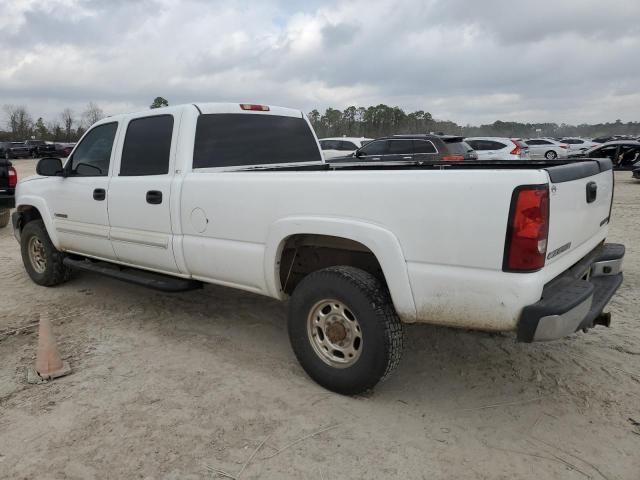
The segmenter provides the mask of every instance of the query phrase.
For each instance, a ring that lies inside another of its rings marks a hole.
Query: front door
[[[109,183],[109,174],[112,164],[113,146],[118,126],[118,122],[110,122],[96,126],[86,133],[65,165],[65,177],[48,177],[47,200],[51,209],[51,215],[61,248],[66,251],[104,259],[114,259],[115,255],[109,239],[109,223],[107,207],[107,194]]]
[[[173,250],[170,208],[173,168],[181,110],[173,110],[173,113],[163,113],[140,118],[132,118],[123,124],[124,135],[118,146],[116,158],[120,158],[109,187],[108,203],[110,226],[110,235],[114,251],[119,261],[154,270],[171,273],[178,272]]]

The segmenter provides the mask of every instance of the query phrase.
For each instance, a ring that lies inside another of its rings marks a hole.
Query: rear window
[[[463,155],[472,150],[469,144],[463,141],[458,142],[447,142],[446,145],[449,153]]]
[[[250,114],[205,114],[198,117],[195,139],[193,163],[194,168],[220,167],[322,161],[313,133],[304,118],[272,115]]]

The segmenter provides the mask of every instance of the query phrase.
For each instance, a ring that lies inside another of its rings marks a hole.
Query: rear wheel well
[[[21,231],[27,223],[35,220],[42,219],[42,216],[37,208],[33,206],[29,205],[22,205],[17,208],[17,211],[21,213],[18,223],[17,228]]]
[[[282,249],[279,261],[279,277],[281,290],[285,293],[291,294],[300,281],[310,273],[332,266],[351,266],[365,271],[371,274],[386,285],[381,266],[373,252],[366,246],[356,241],[346,238],[326,235],[308,234],[297,234],[287,238]]]

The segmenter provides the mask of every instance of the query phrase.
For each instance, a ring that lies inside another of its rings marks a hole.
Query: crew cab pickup
[[[15,199],[14,195],[17,182],[17,174],[15,169],[9,161],[4,159],[0,158],[0,228],[7,226],[10,219],[10,211],[15,205]]]
[[[71,269],[88,270],[167,291],[195,288],[205,283],[218,284],[288,301],[288,330],[293,350],[306,372],[325,388],[351,395],[373,387],[397,366],[403,346],[402,324],[418,322],[489,331],[514,332],[521,342],[556,339],[610,321],[603,309],[621,283],[624,246],[606,243],[614,186],[611,162],[607,159],[548,161],[415,161],[324,163],[317,139],[305,115],[297,110],[264,105],[198,103],[110,117],[91,126],[64,164],[57,158],[40,159],[36,176],[20,181],[17,190],[17,210],[11,218],[27,272],[37,284],[51,286],[68,280]]]

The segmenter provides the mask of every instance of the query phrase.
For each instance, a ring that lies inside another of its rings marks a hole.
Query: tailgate
[[[611,162],[607,159],[599,159],[566,164],[547,168],[550,179],[550,209],[549,230],[546,265],[549,265],[560,259],[564,259],[586,242],[593,243],[603,239],[607,231],[610,213],[614,181]]]

